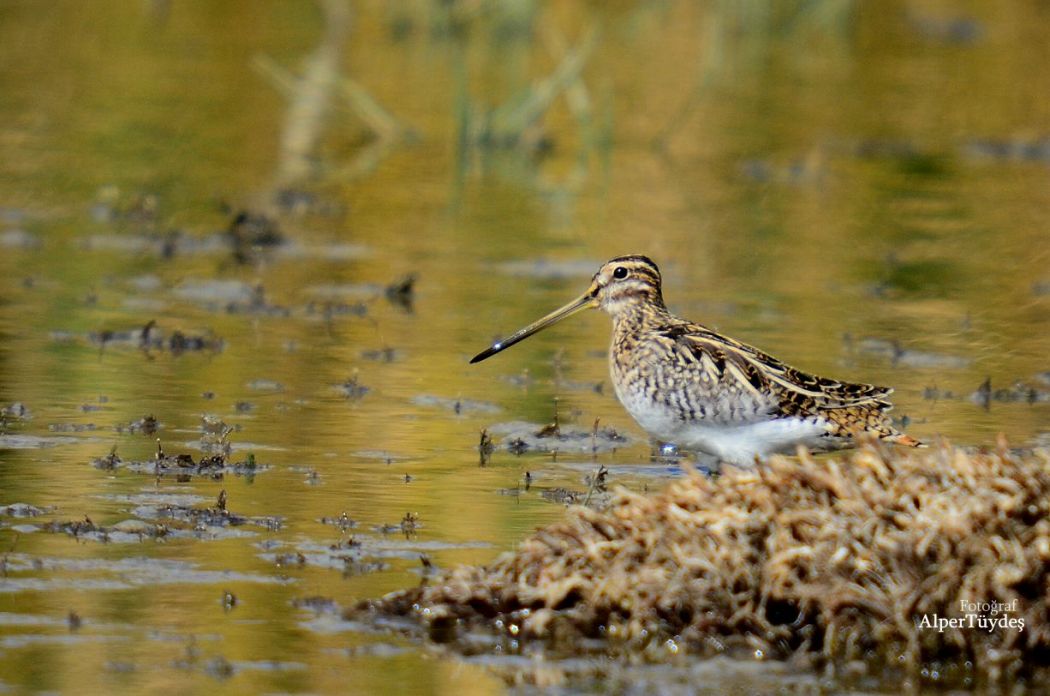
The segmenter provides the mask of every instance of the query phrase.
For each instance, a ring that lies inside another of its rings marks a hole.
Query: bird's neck
[[[654,327],[673,322],[674,318],[663,304],[663,302],[640,305],[633,305],[625,307],[613,315],[613,330],[614,340],[619,337],[638,333]]]

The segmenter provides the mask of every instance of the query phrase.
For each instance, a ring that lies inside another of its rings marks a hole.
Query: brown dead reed
[[[1002,441],[990,452],[968,452],[942,443],[927,450],[903,451],[870,443],[844,457],[816,459],[802,452],[797,458],[775,457],[754,471],[731,469],[715,480],[692,474],[652,496],[619,490],[603,512],[574,506],[563,521],[542,529],[486,567],[456,567],[416,588],[361,603],[347,612],[352,619],[406,617],[437,641],[465,644],[461,639],[477,631],[504,634],[513,646],[575,654],[592,650],[652,659],[685,654],[787,660],[840,678],[891,671],[919,682],[970,686],[1050,682],[1050,515],[1050,454],[1045,449],[1016,455]],[[1011,605],[997,615],[1024,621],[1023,629],[970,627],[965,602]],[[924,620],[962,618],[963,626],[943,629],[924,626]]]

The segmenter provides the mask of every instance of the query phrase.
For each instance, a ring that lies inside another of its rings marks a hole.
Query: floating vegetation
[[[216,417],[205,415],[202,420],[202,435],[200,443],[203,454],[197,459],[186,453],[171,455],[165,453],[159,439],[157,452],[152,460],[123,460],[114,450],[105,456],[96,458],[91,462],[94,467],[103,470],[125,469],[136,472],[154,474],[158,476],[176,476],[180,481],[203,476],[221,480],[225,475],[245,476],[250,477],[270,467],[256,464],[255,455],[250,453],[241,461],[232,461],[232,446],[227,438],[234,429]]]
[[[868,443],[845,458],[774,457],[756,470],[727,469],[718,480],[692,474],[652,497],[619,490],[605,511],[574,507],[565,521],[544,528],[486,567],[458,567],[429,578],[425,585],[357,604],[344,618],[377,622],[409,617],[417,631],[469,653],[477,648],[477,632],[496,636],[508,650],[548,650],[562,654],[635,654],[660,661],[684,654],[775,660],[838,677],[896,680],[904,677],[945,687],[1047,683],[1050,626],[1047,622],[1050,573],[1050,452],[1038,449],[1018,458],[1001,441],[995,451],[970,453],[945,444],[904,453]]]
[[[186,505],[171,504],[155,505],[142,505],[135,508],[134,514],[142,519],[161,520],[167,526],[174,522],[180,522],[191,526],[194,531],[207,531],[212,528],[235,527],[246,525],[258,526],[270,531],[278,531],[282,525],[282,519],[277,516],[251,517],[235,513],[228,509],[228,498],[227,493],[224,488],[220,493],[213,507],[193,507]]]
[[[196,460],[190,454],[166,455],[150,460],[124,460],[114,453],[92,460],[92,465],[103,470],[112,470],[122,468],[133,472],[153,474],[160,476],[175,476],[182,480],[204,476],[219,480],[227,475],[246,476],[250,477],[270,467],[256,464],[254,456],[249,454],[245,460],[233,462],[221,455],[203,456]]]
[[[139,496],[131,517],[107,526],[97,523],[87,516],[77,520],[53,520],[38,525],[22,526],[20,531],[39,531],[56,534],[65,534],[79,539],[109,543],[136,543],[148,539],[173,538],[216,539],[237,537],[254,534],[233,530],[243,526],[255,526],[271,532],[281,529],[282,519],[274,516],[251,517],[238,514],[228,510],[226,490],[222,490],[214,506],[195,507],[183,500],[196,497],[172,495]],[[35,516],[49,513],[49,510],[41,510],[35,514],[22,516]]]

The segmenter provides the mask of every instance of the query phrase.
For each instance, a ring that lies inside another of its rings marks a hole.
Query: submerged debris
[[[126,424],[118,424],[115,428],[116,432],[121,433],[127,432],[131,434],[140,433],[144,435],[152,435],[156,433],[160,426],[159,422],[154,415],[149,414],[141,418]]]
[[[171,455],[165,453],[158,437],[157,452],[152,460],[137,461],[123,460],[113,449],[105,456],[96,458],[91,462],[94,467],[103,470],[113,470],[119,468],[160,476],[173,475],[181,479],[187,480],[194,476],[208,476],[218,480],[229,474],[250,477],[269,467],[257,465],[253,452],[248,454],[243,461],[232,461],[232,446],[228,438],[235,429],[216,417],[206,414],[202,419],[200,444],[203,453],[198,460],[186,453]]]
[[[1026,162],[1035,162],[1050,163],[1050,137],[1045,137],[1038,138],[1023,138],[1025,137],[973,139],[961,145],[961,153],[973,160]]]
[[[480,439],[478,447],[479,455],[479,466],[485,466],[488,462],[492,453],[495,449],[495,446],[491,437],[486,429],[482,429],[480,433]]]
[[[731,469],[715,480],[692,474],[652,497],[619,490],[606,512],[574,507],[565,521],[544,528],[487,567],[459,567],[429,578],[426,585],[360,603],[345,614],[351,620],[407,617],[433,639],[469,652],[478,640],[466,631],[490,632],[514,650],[547,648],[576,655],[588,651],[635,653],[659,660],[683,654],[742,656],[781,660],[834,675],[904,677],[942,686],[1046,682],[1050,675],[1045,657],[1050,649],[1047,588],[1050,581],[1050,452],[1041,449],[1019,459],[1001,442],[996,452],[971,454],[945,445],[901,454],[869,443],[845,459],[773,458],[756,471]],[[955,627],[936,623],[938,619],[959,619]],[[936,677],[927,668],[937,662]]]
[[[22,402],[14,402],[9,405],[0,408],[0,418],[5,420],[9,419],[16,420],[27,420],[31,418],[30,411]]]
[[[169,334],[157,327],[155,320],[151,320],[141,328],[126,330],[105,330],[90,332],[86,337],[88,342],[104,350],[110,347],[137,348],[148,354],[152,351],[167,352],[177,356],[185,352],[195,352],[202,351],[221,352],[225,346],[224,340],[207,332],[199,334],[188,334],[176,329]],[[51,336],[65,343],[77,339],[74,335],[59,334]]]
[[[328,200],[310,191],[292,187],[286,187],[276,191],[273,196],[273,202],[283,214],[292,216],[315,215],[327,217],[343,217],[347,211],[345,205],[334,200]]]
[[[1033,404],[1044,402],[1050,402],[1050,391],[1019,381],[1009,387],[993,389],[991,378],[987,377],[969,397],[970,401],[989,411],[992,401],[1005,403],[1018,402]]]
[[[857,350],[861,353],[883,357],[889,360],[893,366],[897,367],[959,369],[965,368],[972,364],[972,359],[962,356],[936,353],[904,348],[898,341],[879,338],[862,338],[857,345]],[[847,343],[852,345],[852,339],[847,337]]]
[[[323,517],[318,520],[321,524],[334,526],[344,532],[354,528],[357,526],[357,522],[349,517],[348,513],[344,511],[337,517]]]
[[[103,470],[110,470],[121,468],[136,472],[154,474],[158,476],[173,476],[187,480],[195,476],[205,476],[215,479],[220,479],[227,475],[245,476],[250,477],[270,467],[256,464],[254,455],[250,454],[243,461],[232,461],[224,455],[204,455],[196,460],[189,454],[167,455],[162,453],[153,460],[124,460],[114,452],[104,457],[93,459],[91,465]]]
[[[344,382],[336,386],[337,390],[341,392],[346,399],[350,401],[355,401],[364,397],[370,390],[370,388],[361,383],[356,369],[351,377],[347,378]]]
[[[522,454],[529,451],[538,452],[563,452],[591,454],[614,451],[627,445],[633,440],[610,427],[600,427],[597,422],[589,429],[555,422],[542,426],[522,421],[513,421],[491,425],[487,430],[491,434],[504,436],[499,446],[514,454]]]
[[[496,413],[500,411],[500,407],[492,403],[478,400],[456,398],[456,399],[427,394],[422,394],[412,397],[411,402],[419,406],[440,408],[451,411],[456,415],[461,415],[467,413]]]
[[[43,508],[25,503],[13,503],[4,506],[0,506],[0,516],[6,516],[20,518],[34,517],[46,514],[52,511],[52,508]]]
[[[285,240],[275,220],[263,214],[242,210],[234,216],[227,229],[227,236],[235,262],[245,264],[255,260],[255,250],[264,247],[273,247],[281,245]]]
[[[401,278],[388,285],[384,290],[384,295],[389,302],[409,313],[413,312],[414,294],[414,288],[416,280],[416,274],[409,274]]]
[[[363,350],[360,355],[363,359],[376,362],[387,363],[397,362],[403,358],[403,351],[389,346],[385,346],[379,349]]]
[[[24,230],[18,228],[0,232],[0,248],[28,250],[39,248],[41,244],[40,239]]]
[[[134,543],[148,539],[199,538],[203,536],[214,539],[248,535],[252,532],[236,532],[234,528],[253,526],[272,532],[280,529],[283,523],[282,518],[273,516],[251,517],[234,513],[227,508],[226,493],[224,489],[213,507],[196,507],[179,501],[177,497],[158,496],[153,500],[139,500],[131,512],[133,516],[111,525],[97,524],[88,516],[80,520],[55,520],[47,522],[37,527],[40,531],[57,534],[65,534],[81,540],[90,540],[105,543]]]

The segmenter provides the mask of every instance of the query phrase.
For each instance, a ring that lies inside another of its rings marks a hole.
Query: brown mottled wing
[[[663,334],[690,351],[698,361],[713,365],[720,373],[721,379],[735,381],[734,387],[744,390],[777,395],[782,412],[809,415],[829,410],[859,408],[881,412],[890,409],[890,404],[885,399],[893,389],[866,384],[842,382],[813,375],[800,371],[753,347],[721,335],[696,324],[683,324],[669,328]]]

